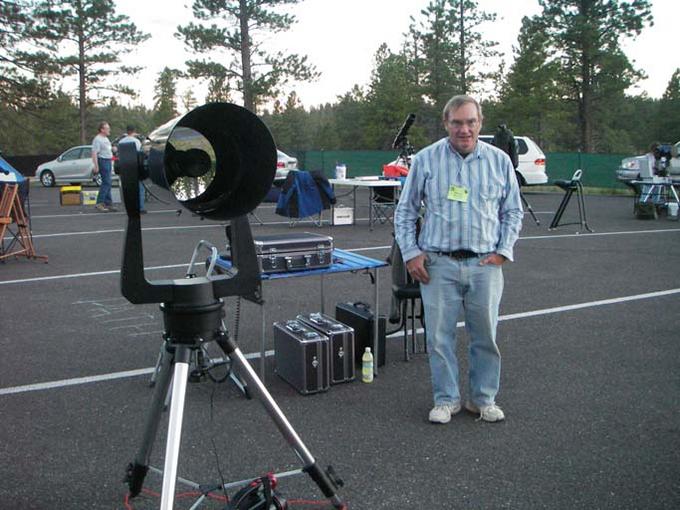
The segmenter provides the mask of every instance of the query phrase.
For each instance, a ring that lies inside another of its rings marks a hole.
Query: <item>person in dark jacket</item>
[[[511,159],[514,169],[517,170],[519,164],[518,157],[517,144],[513,132],[508,128],[506,124],[503,123],[498,125],[497,129],[492,141],[492,144],[505,152]]]

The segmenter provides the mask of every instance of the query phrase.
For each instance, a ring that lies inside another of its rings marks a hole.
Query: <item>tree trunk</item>
[[[239,16],[241,39],[241,59],[242,67],[243,95],[244,107],[254,113],[256,108],[253,90],[251,62],[251,48],[248,23],[249,19],[248,0],[239,0]]]
[[[464,14],[464,0],[459,0],[459,5],[460,11],[459,15],[460,45],[460,74],[461,94],[467,94],[468,92],[466,73],[466,54],[465,37]]]
[[[84,46],[84,42],[82,34],[79,34],[78,39],[79,62],[78,63],[79,89],[79,113],[80,135],[80,141],[81,145],[85,145],[87,143],[86,136],[86,109],[87,105],[86,86]]]
[[[593,151],[592,127],[592,75],[591,56],[593,52],[593,48],[590,39],[583,36],[581,50],[581,79],[578,109],[579,124],[580,130],[580,149],[582,152],[589,153]],[[582,0],[579,9],[581,15],[587,20],[590,15],[590,1]]]

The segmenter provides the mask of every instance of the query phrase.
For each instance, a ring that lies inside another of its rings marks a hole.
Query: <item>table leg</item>
[[[324,276],[322,273],[320,276],[320,287],[321,307],[321,313],[324,314],[325,312],[325,306],[324,285]],[[332,253],[331,256],[332,258]]]
[[[356,197],[357,187],[353,185],[353,192],[352,190],[353,196],[353,224],[356,224],[357,217],[356,202]]]
[[[261,340],[260,363],[260,379],[264,386],[265,382],[265,372],[266,350],[266,322],[265,305],[264,300],[261,305]]]
[[[334,205],[335,204],[331,203],[330,211],[331,221],[331,225],[333,225],[334,217]],[[331,186],[334,198],[336,196],[335,193],[335,186],[333,183]]]
[[[369,218],[369,231],[372,231],[373,227],[373,206],[372,208],[373,202],[373,188],[369,187],[368,190],[368,196]]]
[[[377,376],[378,374],[379,346],[379,340],[378,336],[379,330],[379,299],[378,301],[379,293],[379,279],[378,268],[374,268],[374,278],[375,282],[374,289],[374,308],[375,312],[374,319],[374,343],[373,347],[374,359],[374,375]]]

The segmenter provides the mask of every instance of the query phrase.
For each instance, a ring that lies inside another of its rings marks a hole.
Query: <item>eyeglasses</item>
[[[476,119],[470,119],[468,120],[452,120],[448,121],[449,125],[458,130],[466,127],[470,129],[474,129],[478,125],[479,121]]]
[[[464,126],[470,129],[474,129],[480,121],[476,119],[460,120],[453,119],[447,122],[453,129],[463,129]]]

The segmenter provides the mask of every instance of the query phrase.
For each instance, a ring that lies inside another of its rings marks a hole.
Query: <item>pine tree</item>
[[[266,51],[263,46],[264,36],[256,39],[256,34],[275,33],[289,29],[295,21],[295,16],[278,12],[281,7],[296,4],[301,0],[193,0],[193,13],[198,22],[178,27],[178,35],[192,51],[201,54],[217,54],[213,59],[191,60],[186,63],[190,77],[210,79],[214,76],[224,76],[230,88],[242,93],[244,106],[254,112],[265,100],[276,96],[282,86],[293,80],[312,80],[319,76],[314,67],[307,62],[307,57],[292,53]]]
[[[416,56],[415,64],[423,75],[417,79],[427,97],[436,105],[434,109],[441,109],[447,100],[455,94],[480,93],[488,80],[498,78],[497,72],[489,71],[491,61],[501,55],[495,48],[498,42],[484,38],[479,30],[481,24],[495,21],[497,15],[480,10],[476,0],[432,0],[422,12],[420,21],[413,21],[407,37],[410,52]]]
[[[176,80],[179,74],[177,70],[172,69],[166,66],[159,74],[155,84],[154,93],[154,119],[157,125],[164,123],[178,115],[177,106],[177,101]]]
[[[185,113],[190,111],[197,107],[197,103],[197,99],[196,99],[192,89],[188,88],[181,96],[181,100],[184,112]]]
[[[367,121],[366,130],[367,148],[389,150],[398,129],[408,114],[420,111],[421,101],[418,90],[409,73],[407,58],[402,54],[393,54],[384,43],[378,50],[375,57],[375,65],[366,97],[367,101]],[[416,138],[422,131],[416,125],[408,135],[413,142],[415,134]],[[422,135],[418,142],[422,143]]]
[[[577,120],[580,132],[580,149],[591,153],[596,147],[596,132],[607,125],[606,119],[616,106],[611,100],[615,96],[622,99],[624,91],[641,77],[642,73],[635,70],[620,48],[621,39],[639,34],[646,25],[653,21],[648,0],[619,1],[615,0],[538,0],[543,10],[540,16],[551,39],[551,45],[555,51],[553,59],[560,64],[561,74],[560,81],[567,87],[565,94],[576,106]]]
[[[560,143],[572,129],[572,123],[566,121],[567,112],[560,100],[561,92],[558,76],[559,68],[558,64],[550,59],[552,52],[548,35],[540,18],[524,17],[518,38],[518,45],[515,49],[515,58],[501,87],[500,99],[497,111],[498,123],[506,123],[514,132],[529,136],[545,150],[549,150],[553,146]],[[486,121],[484,129],[488,132],[495,127]]]
[[[673,143],[680,141],[680,68],[676,68],[671,77],[668,83],[659,105],[659,112],[657,116],[659,132],[656,139]]]
[[[35,110],[51,97],[49,82],[43,77],[44,68],[41,64],[45,60],[44,53],[39,54],[34,58],[24,51],[30,40],[33,21],[30,15],[28,2],[21,0],[0,2],[0,47],[0,104],[7,108],[29,110]]]
[[[122,76],[136,74],[140,69],[123,65],[120,57],[134,50],[135,46],[147,39],[148,35],[140,32],[127,16],[118,14],[113,0],[44,0],[37,5],[33,12],[36,22],[31,35],[49,54],[49,63],[54,73],[61,77],[77,76],[80,135],[81,144],[86,142],[86,111],[94,102],[108,99],[111,93],[135,96],[134,91],[130,87],[120,84]],[[42,57],[35,54],[34,61]]]

